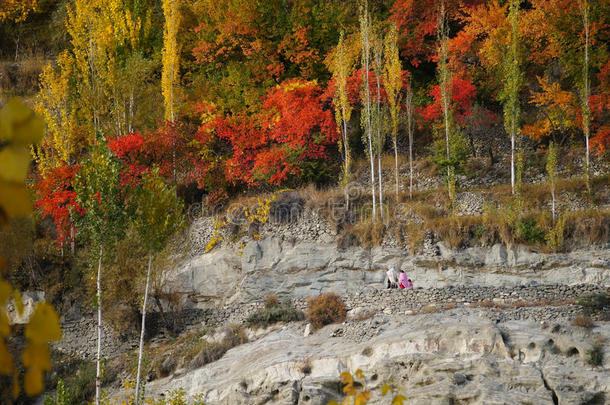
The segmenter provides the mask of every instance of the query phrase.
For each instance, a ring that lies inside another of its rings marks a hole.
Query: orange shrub
[[[346,318],[346,308],[341,298],[333,293],[325,293],[316,297],[312,297],[308,299],[307,317],[313,328],[315,330],[329,324],[343,322]]]

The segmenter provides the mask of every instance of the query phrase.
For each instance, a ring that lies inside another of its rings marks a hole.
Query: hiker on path
[[[398,279],[397,281],[398,276],[393,265],[391,265],[386,273],[387,277],[387,287],[388,289],[393,288],[397,288],[398,286]]]

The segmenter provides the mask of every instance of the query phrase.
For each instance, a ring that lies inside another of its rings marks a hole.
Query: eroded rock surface
[[[372,318],[376,323],[374,336],[359,343],[343,330],[358,327],[358,322],[328,326],[304,338],[304,323],[296,323],[276,328],[257,340],[230,350],[222,359],[193,371],[178,370],[173,376],[147,384],[147,392],[153,396],[167,390],[182,387],[190,395],[203,394],[207,404],[324,404],[339,397],[339,373],[361,368],[367,377],[367,386],[374,394],[371,403],[382,403],[378,388],[387,381],[394,381],[410,403],[423,404],[555,404],[604,403],[610,393],[610,376],[607,357],[602,367],[592,367],[586,363],[587,353],[597,339],[610,337],[610,326],[603,322],[590,331],[567,324],[551,326],[531,321],[517,321],[497,322],[488,316],[489,311],[484,309],[457,308],[449,311],[411,316],[379,313]],[[360,327],[370,328],[362,321]]]

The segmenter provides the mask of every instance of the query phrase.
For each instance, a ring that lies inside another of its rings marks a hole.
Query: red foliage
[[[79,166],[64,165],[50,171],[45,177],[38,179],[35,186],[37,197],[35,205],[41,212],[43,217],[50,216],[53,220],[56,227],[57,239],[59,243],[63,242],[70,234],[70,228],[72,225],[70,218],[71,209],[82,215],[85,211],[76,203],[76,194],[73,190],[71,185],[74,178],[79,169]]]
[[[470,80],[459,77],[454,77],[452,84],[452,106],[454,113],[454,117],[459,125],[464,125],[467,117],[471,115],[472,104],[476,95],[476,88]],[[425,121],[432,121],[441,117],[442,113],[442,101],[440,85],[435,85],[428,94],[433,98],[434,102],[421,109],[420,112]]]
[[[391,10],[391,20],[397,27],[402,36],[400,45],[404,57],[410,62],[412,66],[417,67],[423,61],[433,61],[436,54],[436,35],[440,11],[438,0],[397,0],[394,4]],[[474,6],[483,2],[483,0],[457,0],[453,1],[445,1],[447,17],[451,19],[456,17],[458,10]]]
[[[174,167],[178,175],[183,175],[186,170],[187,156],[189,152],[188,141],[184,124],[178,122],[174,123],[168,121],[161,123],[160,128],[143,134],[138,132],[110,138],[108,143],[111,150],[122,162],[125,166],[122,178],[123,184],[138,185],[142,175],[154,165],[158,165],[160,174],[167,180],[173,182]]]
[[[601,91],[597,94],[590,96],[590,107],[592,118],[592,135],[590,141],[592,149],[596,151],[600,155],[610,148],[610,117],[610,61],[607,61],[601,69],[597,76],[600,83],[600,87]]]
[[[316,83],[297,80],[289,80],[270,90],[263,103],[261,113],[256,116],[246,116],[218,117],[212,122],[203,126],[198,132],[200,139],[207,141],[212,128],[217,137],[230,145],[232,153],[225,163],[226,179],[234,183],[243,182],[250,186],[256,185],[263,181],[278,185],[292,176],[298,176],[301,172],[301,163],[307,160],[323,159],[326,155],[326,147],[336,140],[337,133],[332,111],[329,107],[320,87]]]

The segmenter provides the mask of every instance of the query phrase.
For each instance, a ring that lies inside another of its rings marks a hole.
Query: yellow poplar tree
[[[175,117],[176,101],[176,88],[179,76],[179,58],[180,50],[177,38],[178,31],[180,23],[180,14],[179,12],[180,0],[162,0],[162,4],[165,21],[164,28],[164,41],[162,53],[162,75],[161,82],[165,108],[165,119],[169,121],[173,122]]]
[[[398,157],[397,144],[397,138],[399,119],[402,79],[401,75],[402,71],[397,42],[397,31],[396,26],[392,25],[385,37],[384,44],[384,65],[383,76],[384,88],[387,95],[391,120],[392,139],[393,143],[395,160],[395,187],[396,199],[398,199],[399,187]]]
[[[340,128],[341,136],[339,140],[339,149],[343,151],[344,159],[343,176],[342,181],[345,187],[346,209],[349,209],[349,196],[348,187],[350,172],[351,160],[347,127],[353,108],[349,102],[347,91],[347,81],[352,68],[353,63],[348,54],[345,43],[344,33],[342,30],[340,37],[332,62],[331,68],[336,85],[336,89],[333,101],[335,108],[335,116],[338,127]]]
[[[73,108],[70,95],[70,82],[73,72],[73,60],[69,52],[65,51],[58,56],[57,65],[48,64],[43,70],[40,77],[40,91],[34,106],[36,112],[45,120],[47,132],[40,145],[33,147],[33,155],[40,173],[44,176],[51,170],[66,164],[70,164],[78,142],[76,121],[73,112]]]

